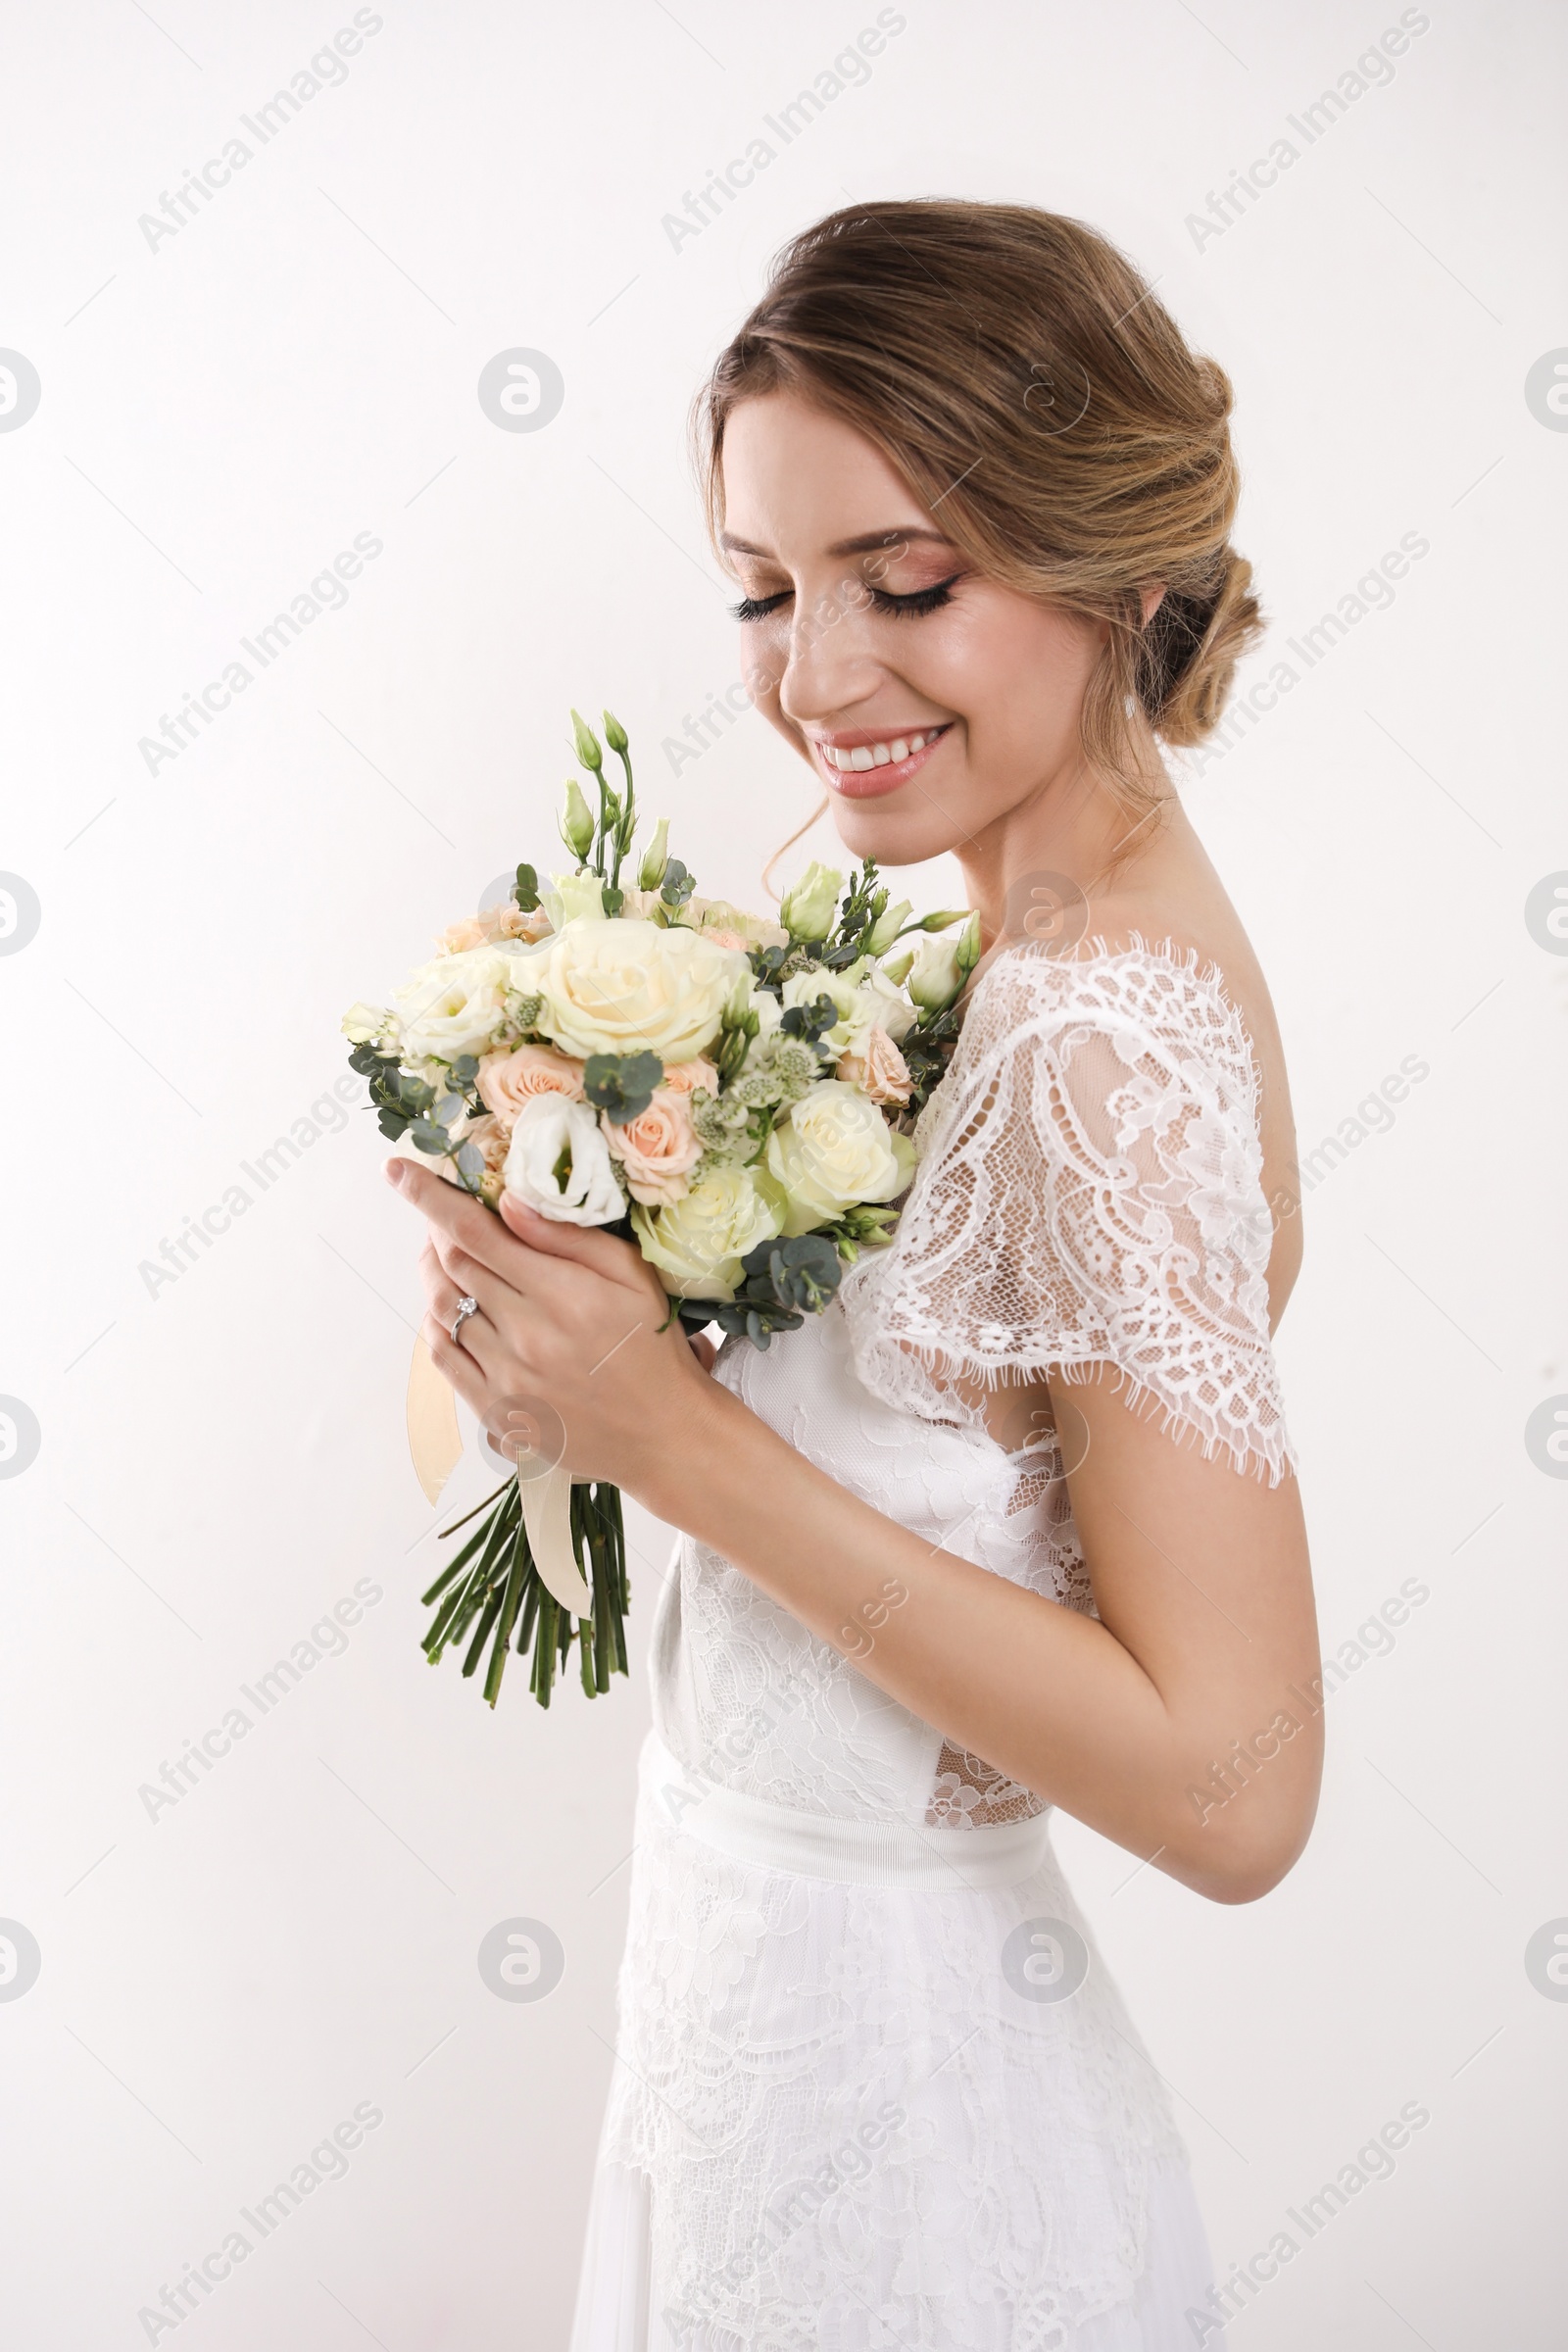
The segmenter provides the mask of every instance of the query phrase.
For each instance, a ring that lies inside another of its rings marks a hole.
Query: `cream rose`
[[[496,1207],[504,1183],[503,1171],[510,1145],[510,1128],[493,1115],[486,1114],[468,1121],[460,1132],[460,1142],[476,1148],[484,1164],[477,1179],[480,1195],[491,1207]],[[445,1157],[439,1164],[440,1172],[454,1182],[462,1181],[453,1160]]]
[[[558,1054],[554,1049],[526,1043],[513,1051],[486,1054],[481,1060],[477,1080],[478,1093],[489,1109],[510,1128],[526,1101],[543,1094],[558,1094],[579,1101],[583,1095],[582,1064]]]
[[[569,921],[529,969],[529,986],[544,998],[538,1026],[564,1052],[575,1056],[651,1051],[667,1064],[696,1058],[717,1034],[723,1009],[738,980],[747,974],[746,958],[684,928],[663,928],[640,920],[577,918]]]
[[[908,1103],[913,1080],[899,1049],[885,1030],[873,1025],[859,1051],[843,1056],[837,1066],[837,1079],[861,1089],[871,1102],[879,1105]]]
[[[785,1204],[782,1196],[764,1173],[749,1169],[707,1166],[695,1177],[681,1200],[656,1211],[639,1205],[631,1210],[631,1220],[643,1253],[661,1274],[666,1292],[681,1298],[729,1300],[743,1277],[742,1259],[751,1249],[781,1232]]]
[[[504,991],[518,984],[515,956],[492,947],[441,956],[419,967],[394,997],[400,1046],[405,1061],[434,1058],[450,1061],[464,1054],[481,1054],[502,1022]]]
[[[817,1082],[798,1101],[768,1138],[766,1167],[789,1198],[782,1232],[794,1237],[835,1220],[853,1205],[890,1200],[907,1185],[914,1169],[914,1152],[907,1139],[893,1133],[874,1103],[858,1090],[830,1079]]]
[[[612,1154],[620,1161],[632,1200],[647,1205],[666,1206],[685,1197],[689,1177],[701,1156],[703,1148],[692,1125],[689,1092],[679,1092],[666,1085],[657,1088],[645,1111],[621,1124],[604,1120],[604,1132]]]
[[[549,1219],[587,1226],[611,1223],[623,1214],[625,1203],[597,1115],[588,1104],[558,1093],[536,1094],[523,1103],[514,1124],[503,1169],[505,1189]]]
[[[524,912],[510,898],[496,906],[450,926],[437,940],[438,948],[445,954],[459,953],[503,940],[518,940],[532,944],[546,936],[552,928],[549,916],[541,906]]]
[[[698,1057],[690,1060],[666,1066],[662,1084],[663,1089],[689,1096],[701,1088],[715,1096],[718,1092],[718,1076],[714,1065],[705,1057]]]

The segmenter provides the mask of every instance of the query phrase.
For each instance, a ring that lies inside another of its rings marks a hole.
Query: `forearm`
[[[1201,1706],[1162,1690],[1129,1648],[1105,1626],[929,1544],[846,1492],[794,1449],[717,1383],[707,1383],[682,1413],[678,1443],[652,1446],[636,1492],[648,1507],[717,1551],[881,1688],[955,1742],[1114,1840],[1209,1892],[1225,1892],[1231,1823],[1203,1825],[1188,1793],[1221,1744]]]

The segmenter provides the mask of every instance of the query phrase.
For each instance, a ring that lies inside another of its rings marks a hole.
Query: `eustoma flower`
[[[608,1146],[597,1115],[586,1103],[558,1093],[537,1094],[525,1102],[515,1118],[504,1166],[505,1189],[547,1218],[586,1226],[605,1224],[622,1216],[625,1207]]]

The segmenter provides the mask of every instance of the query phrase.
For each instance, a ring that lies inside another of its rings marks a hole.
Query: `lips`
[[[952,721],[938,727],[910,730],[901,734],[875,734],[868,730],[844,731],[831,738],[812,738],[813,756],[830,788],[845,798],[872,798],[897,790],[919,771],[951,729]]]

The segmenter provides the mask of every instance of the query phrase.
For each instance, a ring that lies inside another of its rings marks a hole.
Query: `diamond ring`
[[[460,1333],[465,1322],[480,1312],[477,1300],[472,1296],[465,1296],[460,1299],[454,1320],[450,1328],[450,1335],[454,1344],[460,1344]]]

